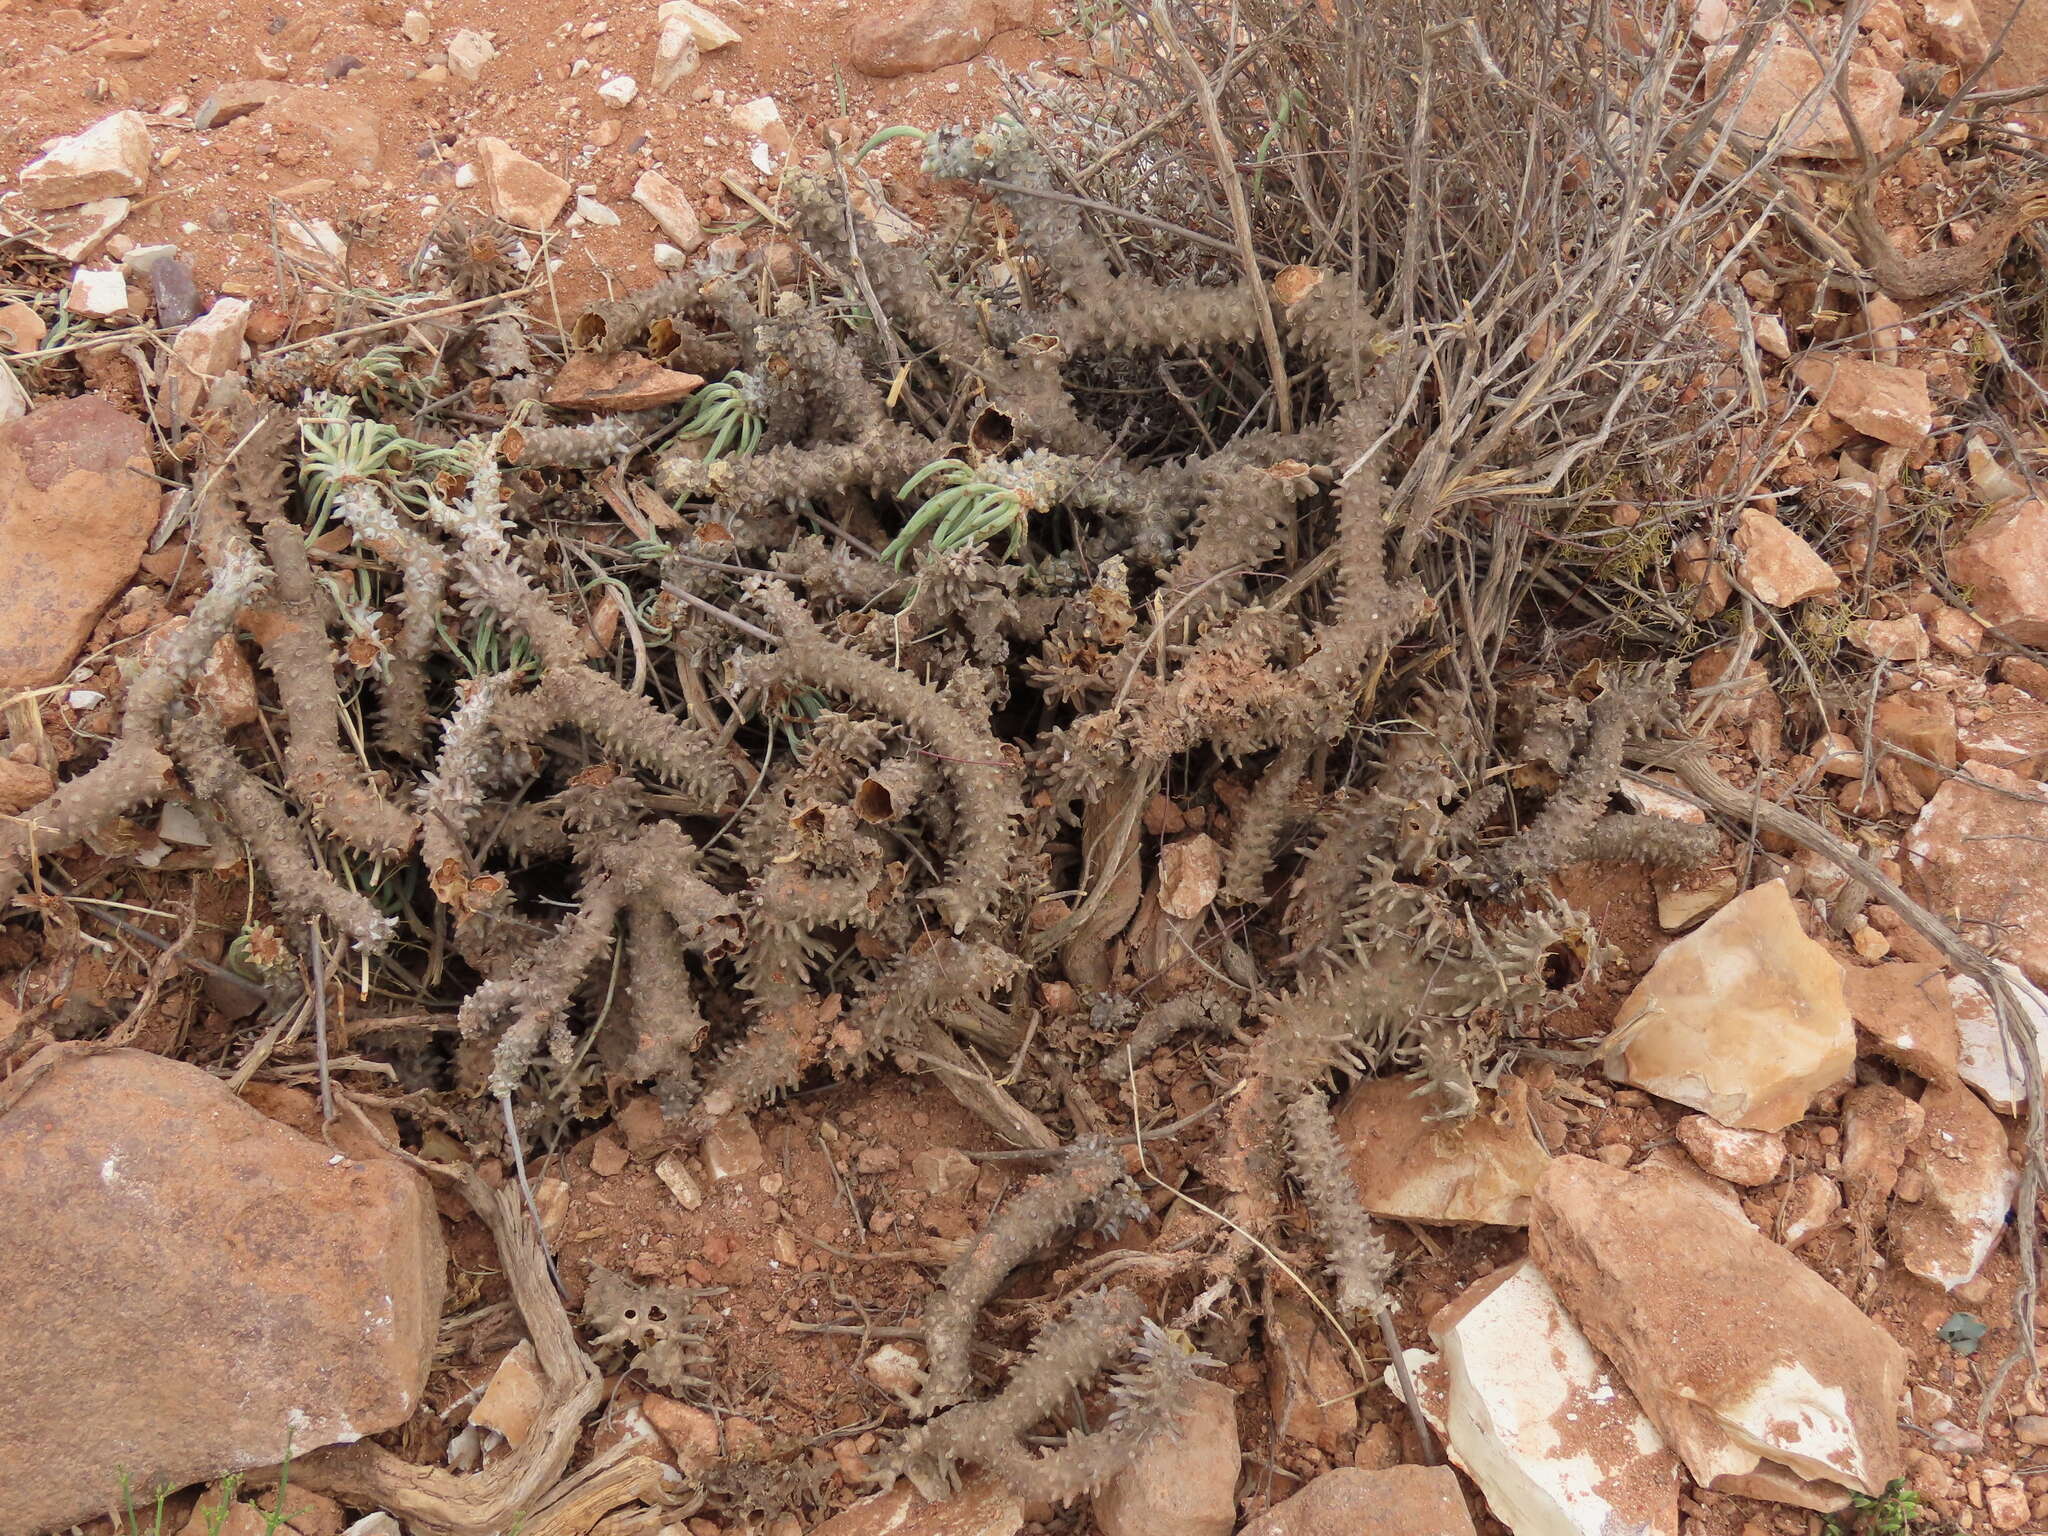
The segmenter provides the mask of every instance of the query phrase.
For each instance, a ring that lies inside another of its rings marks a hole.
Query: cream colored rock
[[[1731,871],[1714,877],[1705,884],[1682,884],[1661,881],[1656,883],[1657,915],[1659,928],[1668,933],[1681,932],[1693,926],[1734,899],[1739,892],[1738,877]]]
[[[2048,882],[2039,878],[2044,846],[2048,846],[2048,795],[2042,785],[1996,766],[1970,759],[1959,776],[1945,781],[1916,819],[1904,845],[1905,864],[1924,901],[1938,912],[1960,914],[1962,934],[1998,958],[2014,963],[2036,985],[2048,984]],[[1994,924],[1977,925],[1969,920],[1978,916],[1993,918]]]
[[[1795,1250],[1806,1240],[1828,1226],[1842,1207],[1842,1193],[1832,1180],[1819,1173],[1807,1173],[1793,1181],[1779,1212],[1778,1239],[1789,1250]]]
[[[1854,1022],[1873,1039],[1879,1053],[1931,1083],[1953,1082],[1960,1064],[1960,1039],[1945,972],[1939,965],[1893,960],[1878,965],[1849,967],[1844,971],[1845,993]]]
[[[1805,935],[1783,881],[1772,881],[1736,897],[1693,933],[1671,942],[1622,1006],[1605,1049],[1606,1074],[1742,1129],[1779,1130],[1801,1118],[1813,1095],[1849,1073],[1855,1058],[1855,1033],[1844,996],[1840,963]]]
[[[1510,1226],[1527,1225],[1529,1197],[1549,1160],[1530,1120],[1527,1085],[1509,1076],[1492,1104],[1462,1124],[1431,1120],[1433,1101],[1416,1095],[1414,1082],[1400,1078],[1368,1079],[1346,1093],[1335,1112],[1336,1130],[1350,1157],[1354,1179],[1364,1208],[1376,1215],[1433,1224],[1485,1223]]]
[[[468,84],[478,84],[485,67],[497,57],[497,50],[489,38],[474,29],[462,28],[451,36],[446,47],[447,67],[454,78]]]
[[[2017,501],[1991,513],[1948,551],[1946,563],[1950,578],[1969,591],[1973,615],[1994,630],[2024,645],[2038,646],[2048,640],[2048,502],[2033,498]]]
[[[470,1412],[470,1423],[495,1431],[514,1448],[524,1445],[536,1424],[547,1392],[532,1340],[522,1340],[502,1358],[482,1396]]]
[[[21,171],[19,178],[22,201],[32,209],[65,208],[102,199],[132,197],[146,189],[151,156],[151,143],[145,119],[133,110],[114,113],[78,133],[62,139]]]
[[[349,249],[346,240],[329,220],[288,214],[276,219],[275,226],[280,248],[297,262],[332,281],[346,281]]]
[[[1868,1083],[1857,1088],[1845,1097],[1842,1114],[1843,1144],[1841,1176],[1848,1199],[1847,1209],[1852,1225],[1866,1238],[1893,1192],[1908,1151],[1923,1130],[1924,1112],[1918,1103],[1883,1083]]]
[[[117,268],[80,267],[74,273],[65,301],[66,310],[82,319],[109,320],[131,316],[126,279]]]
[[[1852,621],[1847,628],[1847,636],[1851,642],[1877,659],[1899,662],[1924,661],[1931,655],[1931,644],[1924,621],[1918,614],[1908,614],[1896,619],[1863,619]]]
[[[1344,1467],[1318,1476],[1305,1487],[1244,1526],[1239,1536],[1474,1536],[1474,1529],[1454,1472],[1450,1468],[1403,1465],[1377,1471]]]
[[[1570,1155],[1553,1161],[1535,1195],[1530,1254],[1594,1346],[1605,1356],[1700,1485],[1825,1511],[1843,1507],[1851,1492],[1876,1494],[1903,1466],[1896,1418],[1904,1386],[1905,1353],[1886,1331],[1784,1249],[1669,1173],[1620,1171]]]
[[[1358,1428],[1357,1387],[1341,1347],[1298,1294],[1277,1295],[1265,1318],[1270,1412],[1280,1438],[1302,1440],[1334,1456]]]
[[[678,250],[685,253],[695,250],[704,243],[703,230],[697,214],[682,189],[658,171],[648,170],[638,177],[632,191],[632,199],[649,213]]]
[[[1775,1133],[1730,1128],[1703,1114],[1683,1117],[1674,1130],[1680,1144],[1705,1172],[1733,1184],[1754,1188],[1772,1182],[1781,1170],[1787,1154],[1783,1138]]]
[[[1916,448],[1931,434],[1933,413],[1926,372],[1859,359],[1833,356],[1808,356],[1794,365],[1793,374],[1828,414],[1865,435],[1903,448]]]
[[[494,214],[517,228],[540,231],[551,225],[571,197],[572,184],[521,153],[502,139],[488,136],[477,139],[473,144]]]
[[[762,141],[778,155],[787,154],[793,143],[793,138],[780,112],[778,103],[773,97],[762,96],[739,104],[731,109],[729,118],[735,128]]]
[[[66,262],[84,262],[98,254],[109,238],[126,219],[132,206],[130,199],[113,196],[58,210],[49,210],[20,221],[19,234],[33,246]]]
[[[2001,1114],[2019,1114],[2031,1095],[2021,1049],[2002,1030],[1991,996],[1973,978],[1950,977],[1947,989],[1958,1033],[1957,1074]],[[2013,966],[1997,963],[2011,991],[2018,1015],[2017,1027],[2030,1032],[2037,1060],[2043,1063],[2044,1080],[2048,1080],[2048,1016],[2048,998]]]
[[[664,29],[673,24],[681,26],[690,34],[699,50],[709,52],[740,43],[742,38],[741,34],[709,10],[688,0],[664,0],[657,10],[657,23]]]
[[[993,1477],[972,1477],[951,1497],[934,1501],[919,1494],[908,1480],[899,1482],[893,1490],[861,1501],[816,1527],[810,1536],[1013,1536],[1023,1526],[1023,1509],[1017,1499]]]
[[[766,1166],[766,1153],[758,1133],[745,1114],[733,1114],[720,1119],[703,1138],[700,1150],[714,1184],[756,1173]]]
[[[206,314],[184,326],[173,341],[163,400],[167,410],[188,415],[201,408],[211,387],[225,375],[239,369],[246,326],[253,307],[248,300],[226,297],[217,300]]]
[[[1812,597],[1838,591],[1841,582],[1827,562],[1802,538],[1769,513],[1751,507],[1743,511],[1734,534],[1742,579],[1759,600],[1775,607],[1786,607]]]
[[[658,92],[666,91],[696,73],[701,63],[701,50],[692,29],[680,17],[662,20],[657,33],[655,61],[651,77],[653,89]]]
[[[1199,1379],[1186,1390],[1186,1411],[1177,1418],[1178,1436],[1157,1436],[1092,1498],[1092,1513],[1104,1536],[1229,1536],[1236,1526],[1236,1489],[1241,1462],[1234,1393],[1219,1383]]]
[[[1756,140],[1774,142],[1791,156],[1848,160],[1860,153],[1818,52],[1796,42],[1771,43],[1749,56],[1740,77],[1730,83],[1724,109],[1737,133]],[[1840,74],[1841,94],[1870,154],[1888,149],[1896,133],[1904,93],[1899,79],[1888,71],[1855,61]],[[1719,86],[1740,60],[1740,48],[1733,43],[1707,49],[1708,85]]]
[[[1976,1279],[2003,1233],[2018,1188],[2019,1176],[2010,1159],[2005,1126],[1969,1089],[1959,1085],[1929,1089],[1920,1102],[1926,1123],[1908,1155],[1908,1165],[1921,1173],[1921,1197],[1916,1203],[1895,1202],[1887,1229],[1901,1263],[1911,1272],[1951,1290]]]
[[[1537,1266],[1523,1258],[1478,1282],[1430,1319],[1430,1331],[1441,1351],[1448,1384],[1447,1424],[1450,1459],[1478,1485],[1492,1513],[1517,1536],[1678,1536],[1678,1460],[1632,1396],[1582,1334]]]

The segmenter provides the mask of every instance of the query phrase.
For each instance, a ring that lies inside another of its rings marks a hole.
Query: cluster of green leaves
[[[320,536],[332,512],[335,497],[351,482],[373,478],[400,503],[419,511],[432,495],[432,475],[444,468],[467,474],[468,462],[462,451],[434,446],[405,436],[398,428],[378,419],[357,417],[352,399],[331,395],[301,421],[301,480],[309,516],[308,540]]]
[[[919,486],[936,475],[941,488],[928,498],[882,553],[900,569],[907,554],[922,534],[932,529],[931,548],[939,552],[987,541],[1008,530],[1010,540],[1008,554],[1014,558],[1025,542],[1026,513],[1016,489],[990,482],[980,471],[961,460],[947,457],[928,464],[913,474],[897,494],[906,501]]]
[[[713,463],[729,452],[741,457],[754,453],[763,431],[763,420],[754,407],[753,380],[737,369],[720,381],[705,385],[691,397],[692,413],[677,435],[691,439],[711,438],[704,460]]]
[[[1831,1516],[1824,1523],[1825,1536],[1908,1536],[1923,1515],[1921,1496],[1902,1477],[1892,1479],[1878,1495],[1852,1494],[1846,1521]]]

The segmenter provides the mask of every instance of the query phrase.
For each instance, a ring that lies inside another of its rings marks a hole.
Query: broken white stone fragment
[[[677,249],[686,253],[702,244],[704,237],[700,221],[683,190],[658,171],[648,170],[638,177],[632,191],[633,200],[652,216]]]
[[[497,57],[497,51],[488,37],[473,29],[462,28],[450,37],[446,50],[449,71],[457,79],[469,84],[477,83],[485,67]]]
[[[132,197],[146,187],[152,147],[142,114],[131,110],[115,113],[78,133],[61,139],[21,171],[19,181],[23,203],[37,209],[65,208],[101,199]]]
[[[166,409],[188,414],[201,408],[211,385],[239,366],[246,326],[253,307],[248,300],[226,296],[216,301],[206,314],[182,327],[172,345],[166,392]]]
[[[1845,1076],[1855,1064],[1855,1036],[1838,961],[1805,933],[1783,881],[1772,881],[1736,897],[1692,933],[1670,943],[1619,1010],[1604,1052],[1607,1075],[1746,1130],[1780,1130],[1802,1117],[1813,1095]]]
[[[1911,1272],[1951,1290],[1976,1279],[2002,1235],[2019,1186],[2019,1175],[2008,1156],[2008,1140],[2003,1123],[1967,1087],[1929,1088],[1920,1101],[1926,1120],[1908,1155],[1908,1167],[1922,1174],[1918,1202],[1907,1203],[1903,1180],[1887,1227],[1901,1263]]]
[[[1580,1331],[1539,1269],[1525,1258],[1480,1281],[1431,1319],[1430,1330],[1440,1348],[1448,1382],[1447,1427],[1450,1459],[1477,1483],[1494,1515],[1517,1536],[1677,1536],[1679,1462],[1634,1398]]]
[[[786,154],[792,146],[793,139],[774,98],[763,96],[744,102],[731,109],[729,118],[735,128],[760,140],[778,155]]]
[[[1674,1129],[1678,1140],[1698,1165],[1710,1175],[1747,1188],[1767,1184],[1776,1178],[1784,1163],[1787,1151],[1782,1137],[1774,1133],[1735,1129],[1722,1125],[1707,1115],[1695,1115],[1682,1118]]]
[[[84,319],[110,319],[128,314],[128,292],[125,278],[118,268],[82,267],[76,270],[66,300],[66,310]]]
[[[2009,1040],[2001,1027],[1992,998],[1973,978],[1949,977],[1947,985],[1958,1036],[1958,1076],[1978,1091],[1992,1108],[2004,1114],[2018,1114],[2030,1096],[2027,1071],[2017,1042]],[[2037,1057],[2048,1070],[2048,1060],[2040,1054],[2048,1049],[2048,998],[2016,968],[2005,962],[1994,962],[2010,987],[2025,1027],[2030,1027]]]
[[[741,34],[713,13],[689,0],[665,0],[657,9],[657,23],[664,28],[672,24],[679,25],[688,31],[701,51],[710,52],[741,42]]]

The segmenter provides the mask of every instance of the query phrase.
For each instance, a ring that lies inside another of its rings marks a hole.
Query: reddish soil
[[[385,293],[406,287],[405,271],[444,209],[482,203],[482,190],[456,188],[468,141],[480,133],[501,137],[619,214],[618,227],[555,225],[553,300],[568,314],[590,298],[642,286],[659,276],[650,254],[661,233],[629,195],[640,172],[658,168],[690,194],[709,233],[742,226],[751,244],[773,233],[720,183],[727,173],[772,205],[780,170],[765,173],[752,161],[752,140],[728,121],[728,108],[764,95],[775,97],[799,158],[821,146],[823,124],[842,120],[856,142],[893,123],[929,126],[988,117],[1003,101],[1002,72],[1061,55],[1086,56],[1085,39],[1020,30],[1002,33],[980,59],[928,73],[876,81],[839,62],[848,28],[901,7],[892,0],[838,0],[814,6],[715,5],[745,40],[703,56],[700,70],[658,98],[651,86],[657,0],[507,6],[487,0],[419,0],[433,30],[425,45],[407,40],[402,0],[226,0],[207,6],[176,0],[58,6],[40,0],[0,0],[0,92],[10,111],[0,130],[0,178],[34,158],[45,143],[126,107],[146,115],[159,161],[151,188],[114,239],[177,245],[204,288],[255,297],[277,294],[271,213],[331,221],[350,243],[350,281]],[[271,79],[321,92],[320,115],[376,135],[374,168],[342,164],[306,123],[268,107],[200,134],[193,116],[219,86]],[[498,52],[476,84],[421,78],[460,28],[493,34]],[[599,100],[597,87],[618,73],[635,76],[641,93],[624,112]],[[889,144],[867,165],[885,178],[914,164],[915,146]]]

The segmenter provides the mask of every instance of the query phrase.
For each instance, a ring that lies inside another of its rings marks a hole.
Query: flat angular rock
[[[1193,1383],[1187,1392],[1187,1411],[1179,1420],[1178,1437],[1158,1436],[1092,1498],[1092,1511],[1103,1536],[1229,1536],[1236,1526],[1236,1489],[1241,1462],[1234,1393],[1219,1383],[1204,1380]]]
[[[1897,619],[1863,619],[1852,621],[1847,628],[1847,636],[1852,643],[1878,659],[1902,662],[1927,660],[1931,652],[1931,644],[1923,619],[1917,614],[1909,614]]]
[[[145,190],[152,151],[148,130],[141,113],[122,110],[59,142],[19,173],[22,202],[32,209],[64,208],[102,199],[131,197]]]
[[[65,301],[65,308],[72,314],[86,320],[111,320],[127,318],[132,315],[128,285],[122,273],[116,268],[79,267],[74,273]]]
[[[1269,1408],[1278,1437],[1305,1441],[1334,1457],[1358,1430],[1357,1386],[1341,1346],[1304,1300],[1293,1294],[1276,1296],[1265,1318]]]
[[[1822,1173],[1807,1173],[1793,1180],[1779,1211],[1777,1237],[1788,1250],[1795,1250],[1806,1240],[1829,1225],[1842,1207],[1840,1189]]]
[[[2029,498],[1992,512],[1947,552],[1946,564],[1951,579],[1969,591],[1973,616],[1992,629],[2024,645],[2039,646],[2048,641],[2048,502]]]
[[[1674,1129],[1678,1140],[1699,1167],[1715,1177],[1743,1187],[1756,1187],[1773,1182],[1784,1165],[1786,1150],[1783,1138],[1774,1133],[1730,1128],[1703,1114],[1683,1117]]]
[[[112,196],[57,210],[48,210],[25,218],[18,215],[10,221],[20,227],[15,232],[33,246],[66,262],[84,262],[97,255],[108,239],[126,219],[132,206],[130,199]]]
[[[1782,881],[1771,881],[1730,901],[1697,930],[1669,944],[1622,1006],[1606,1047],[1607,1075],[1699,1111],[1735,1128],[1778,1131],[1800,1119],[1813,1095],[1848,1074],[1855,1061],[1855,1035],[1843,991],[1840,963],[1805,933]]]
[[[1594,1346],[1609,1360],[1699,1484],[1825,1511],[1844,1506],[1851,1492],[1876,1494],[1903,1466],[1896,1419],[1904,1386],[1905,1354],[1891,1336],[1811,1270],[1743,1221],[1670,1174],[1619,1170],[1571,1155],[1554,1161],[1535,1194],[1530,1254]]]
[[[1868,1083],[1852,1091],[1844,1100],[1841,1176],[1848,1198],[1849,1218],[1860,1234],[1867,1236],[1894,1189],[1908,1152],[1923,1130],[1925,1114],[1920,1104],[1883,1083]]]
[[[181,1485],[281,1459],[355,1439],[404,1423],[418,1405],[437,1333],[446,1262],[432,1196],[418,1176],[389,1158],[358,1164],[267,1119],[202,1070],[146,1053],[53,1047],[0,1087],[0,1288],[10,1315],[9,1347],[0,1357],[0,1465],[10,1469],[0,1529],[16,1534],[85,1520],[119,1502],[119,1472],[138,1490]]]
[[[130,584],[160,514],[145,427],[96,395],[83,395],[39,407],[21,419],[0,426],[0,572],[0,695],[58,682],[71,667],[105,606]]]
[[[927,0],[862,18],[849,29],[846,41],[846,59],[858,72],[880,79],[932,71],[976,58],[1000,30],[1028,24],[1036,7],[1028,0]]]
[[[1787,154],[1798,157],[1848,159],[1859,153],[1820,58],[1810,49],[1791,42],[1769,44],[1752,55],[1740,78],[1731,84],[1724,113],[1729,115],[1734,129],[1747,137],[1779,143]],[[1881,153],[1895,137],[1904,92],[1897,76],[1864,63],[1851,63],[1839,79],[1853,119],[1871,153]],[[1735,45],[1720,45],[1707,50],[1707,72],[1710,85],[1718,86],[1738,60]]]
[[[2048,882],[2039,878],[2044,846],[2048,848],[2048,795],[2039,784],[1993,765],[1970,760],[1960,776],[1945,781],[1914,822],[1903,846],[1908,873],[1933,911],[1960,915],[1963,935],[1994,956],[2015,963],[2035,985],[2048,984]],[[1994,917],[1996,926],[1971,923],[1970,917]]]
[[[1893,1205],[1887,1228],[1899,1260],[1909,1271],[1951,1290],[1976,1278],[2003,1233],[2020,1180],[2008,1154],[2008,1138],[2003,1124],[1969,1089],[1959,1085],[1929,1089],[1920,1102],[1925,1124],[1908,1155],[1908,1165],[1921,1173],[1921,1199],[1910,1204],[1902,1198]]]
[[[517,228],[536,231],[546,229],[562,211],[573,191],[569,182],[517,151],[503,139],[488,136],[477,139],[473,144],[494,214]]]
[[[1991,996],[1971,977],[1953,977],[1948,979],[1948,991],[1958,1033],[1957,1075],[1978,1092],[1993,1109],[2004,1114],[2019,1114],[2031,1095],[2023,1058],[2001,1028]],[[2016,1000],[2023,1027],[2031,1030],[2038,1059],[2043,1062],[2044,1077],[2048,1072],[2048,1021],[2048,999],[2014,967],[1999,962]]]
[[[450,36],[446,50],[449,71],[456,79],[469,84],[477,84],[486,66],[499,55],[490,38],[473,29],[463,27]]]
[[[889,1492],[865,1499],[816,1527],[810,1536],[1015,1536],[1024,1523],[1022,1505],[1002,1484],[990,1476],[969,1478],[953,1497],[936,1501],[923,1498],[906,1479]]]
[[[1945,971],[1940,965],[1894,960],[1871,966],[1846,967],[1844,973],[1845,993],[1854,1022],[1873,1039],[1879,1053],[1931,1083],[1954,1081],[1960,1061],[1960,1039]]]
[[[701,376],[669,370],[641,354],[627,353],[598,354],[578,353],[569,358],[556,375],[547,398],[549,404],[567,409],[606,412],[638,411],[674,403],[697,391],[705,381]]]
[[[1240,1536],[1474,1536],[1474,1529],[1454,1472],[1447,1467],[1403,1465],[1377,1471],[1343,1467],[1315,1478],[1304,1488],[1243,1527]]]
[[[688,198],[678,186],[659,172],[650,170],[642,173],[637,179],[631,194],[634,201],[652,216],[677,249],[685,253],[695,249],[705,241],[701,223]]]
[[[1924,689],[1892,694],[1879,702],[1873,714],[1872,739],[1886,747],[1897,749],[1896,759],[1906,779],[1923,796],[1933,796],[1947,776],[1941,770],[1953,770],[1958,764],[1958,730],[1955,706],[1947,696]]]
[[[1570,1317],[1539,1269],[1525,1258],[1478,1282],[1429,1320],[1448,1378],[1447,1425],[1450,1457],[1480,1488],[1492,1513],[1517,1536],[1604,1536],[1625,1530],[1635,1536],[1678,1536],[1678,1459]]]
[[[1430,1120],[1435,1101],[1415,1095],[1416,1083],[1402,1078],[1367,1079],[1341,1099],[1335,1114],[1336,1133],[1348,1152],[1361,1201],[1372,1214],[1432,1224],[1485,1223],[1510,1226],[1527,1225],[1529,1197],[1549,1160],[1529,1118],[1527,1085],[1510,1076],[1492,1104],[1462,1124]]]
[[[207,313],[181,328],[172,344],[165,393],[167,410],[191,413],[201,409],[212,386],[225,375],[239,369],[245,332],[253,306],[248,300],[228,296],[217,300]]]
[[[711,11],[688,0],[663,0],[657,9],[657,23],[664,28],[673,23],[686,28],[701,51],[710,52],[742,42],[742,35]]]
[[[1828,414],[1865,435],[1896,446],[1915,448],[1932,432],[1932,411],[1927,375],[1922,371],[1851,358],[1810,356],[1793,365],[1796,377]]]
[[[1742,578],[1759,600],[1778,608],[1838,590],[1841,582],[1827,562],[1803,539],[1770,514],[1751,507],[1742,513],[1734,534]]]

